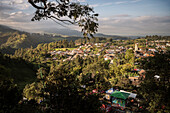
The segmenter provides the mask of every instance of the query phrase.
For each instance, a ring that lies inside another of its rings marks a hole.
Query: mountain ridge
[[[65,35],[69,37],[70,36],[79,37],[83,37],[83,33],[80,32],[80,31],[69,29],[65,29],[51,28],[46,29],[48,28],[41,28],[41,30],[37,29],[32,30],[34,31],[29,31],[29,30],[25,32],[29,32],[28,31],[31,33],[37,33],[44,34],[48,34],[52,33],[58,35]],[[129,36],[125,36],[115,35],[108,35],[101,33],[98,33],[94,34],[94,37],[98,37],[109,38],[115,38],[113,37],[120,38],[125,38],[123,39],[129,38]],[[16,28],[11,28],[14,29],[18,29]],[[12,27],[6,26],[10,28]],[[18,30],[18,31],[22,31],[20,30],[22,29]],[[136,36],[134,37],[139,37],[137,36]],[[35,32],[36,31],[38,32]]]
[[[15,50],[16,50],[20,48],[28,48],[32,46],[32,47],[36,47],[38,44],[43,43],[48,43],[60,40],[64,40],[65,39],[69,41],[73,40],[73,41],[78,39],[82,37],[64,37],[60,35],[47,34],[33,33],[29,33],[24,31],[20,31],[9,27],[8,26],[0,25],[0,48],[2,53],[13,54],[14,54]]]

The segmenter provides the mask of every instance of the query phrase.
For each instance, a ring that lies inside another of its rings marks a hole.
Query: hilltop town
[[[164,96],[168,95],[169,80],[168,72],[168,66],[170,42],[168,37],[148,36],[147,37],[130,40],[115,40],[103,38],[79,39],[74,42],[72,41],[62,40],[50,43],[40,44],[35,48],[22,48],[15,51],[14,55],[1,55],[2,59],[3,73],[12,78],[15,77],[14,81],[23,91],[23,97],[21,103],[26,105],[34,100],[34,104],[38,107],[34,110],[38,110],[39,108],[46,110],[55,110],[55,106],[57,106],[59,111],[62,111],[64,106],[68,105],[69,111],[72,109],[76,110],[79,109],[85,109],[81,107],[93,107],[92,112],[133,112],[158,111],[168,111],[168,104],[166,101],[162,101]],[[14,70],[20,75],[12,76],[8,74]],[[152,95],[157,95],[158,91],[161,101],[156,99],[158,98]],[[16,67],[21,67],[24,71],[19,72]],[[58,104],[52,103],[53,101],[60,99],[60,100]],[[72,106],[71,102],[75,102],[76,108]],[[11,66],[10,71],[6,70],[7,66]],[[64,102],[63,106],[59,104],[61,101]],[[156,100],[158,104],[151,103]],[[48,107],[41,106],[45,103]],[[25,108],[21,106],[21,111]],[[24,74],[26,76],[21,76],[20,74]],[[29,74],[32,73],[32,78]],[[28,76],[25,70],[27,70]],[[153,37],[158,37],[154,39]],[[149,86],[154,86],[154,88]],[[63,95],[65,95],[63,99]]]

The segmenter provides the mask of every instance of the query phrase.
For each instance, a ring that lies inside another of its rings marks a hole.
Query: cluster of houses
[[[134,49],[130,47],[116,46],[110,45],[110,43],[106,42],[108,43],[90,43],[82,45],[79,46],[79,47],[72,50],[60,51],[50,51],[49,53],[54,57],[53,60],[56,60],[55,55],[57,54],[61,55],[65,55],[66,57],[67,58],[62,61],[72,60],[76,58],[79,56],[83,58],[86,58],[88,56],[100,56],[102,51],[105,51],[104,59],[107,60],[111,60],[111,64],[112,62],[112,61],[115,57],[116,54],[123,54],[129,49]],[[164,40],[158,40],[153,42],[146,42],[146,46],[146,47],[140,47],[138,47],[138,43],[135,44],[134,51],[135,57],[137,58],[141,57],[142,58],[149,57],[151,56],[152,58],[157,51],[158,53],[157,49],[160,48],[162,49],[160,50],[166,51],[165,47],[170,46],[170,41],[168,42]],[[147,46],[152,45],[155,44],[156,47],[154,48],[148,48],[146,49]],[[96,50],[97,47],[97,52]]]
[[[83,58],[83,59],[87,57],[88,56],[99,56],[101,51],[105,50],[104,49],[100,49],[97,51],[99,52],[94,54],[93,51],[93,46],[94,48],[93,44],[87,44],[83,45],[79,46],[80,47],[72,50],[60,51],[54,51],[56,50],[48,52],[52,55],[50,56],[56,57],[54,56],[58,54],[59,55],[65,55],[67,58],[62,61],[66,61],[73,60],[79,56]],[[57,58],[53,59],[56,60],[56,59]]]
[[[148,48],[146,51],[146,48],[142,48],[138,47],[138,43],[135,43],[134,49],[130,47],[116,46],[114,46],[109,43],[97,43],[91,44],[93,43],[87,43],[89,44],[80,45],[79,47],[72,50],[68,50],[62,51],[61,50],[57,51],[56,50],[48,52],[51,54],[53,60],[57,60],[57,59],[56,55],[65,56],[63,60],[63,61],[67,61],[76,59],[78,56],[84,59],[88,56],[100,56],[103,52],[104,54],[104,59],[106,60],[110,60],[110,64],[114,63],[113,62],[114,57],[115,59],[116,54],[125,54],[125,52],[129,49],[133,49],[134,51],[135,58],[139,58],[152,57],[154,56],[156,52],[158,52],[156,48]],[[129,77],[129,79],[132,83],[133,85],[138,87],[142,80],[144,80],[145,76],[145,70],[141,69],[134,69],[135,72],[138,73],[138,76],[133,77]],[[167,45],[167,43],[166,42],[165,45],[160,45],[163,46]],[[157,47],[161,44],[157,43],[159,45],[155,46]],[[135,62],[135,66],[137,63],[138,62]],[[145,44],[148,45],[148,44],[149,43]],[[164,50],[163,47],[162,49]]]
[[[147,50],[144,48],[138,48],[138,44],[139,43],[135,44],[135,48],[134,53],[135,53],[135,57],[137,58],[141,57],[139,58],[152,57],[153,57],[156,52],[159,52],[154,48],[148,48],[148,50]]]
[[[143,47],[138,47],[138,43],[135,43],[135,44],[134,48],[130,47],[116,46],[114,46],[109,43],[97,43],[91,44],[93,43],[89,43],[82,45],[79,46],[79,47],[72,50],[67,50],[67,49],[64,51],[61,50],[57,51],[56,50],[48,52],[51,54],[53,60],[57,60],[57,59],[56,55],[65,56],[63,60],[62,58],[63,61],[67,61],[76,59],[78,56],[84,59],[88,56],[100,56],[103,52],[104,54],[104,59],[106,60],[110,60],[111,65],[113,62],[114,57],[115,59],[116,54],[125,54],[125,52],[129,49],[133,49],[134,51],[135,58],[139,58],[152,57],[154,56],[156,52],[158,52],[156,48],[161,47],[162,50],[164,50],[164,46],[168,46],[169,42],[164,43],[164,45],[160,44],[163,41],[155,41],[157,45],[156,46],[155,48],[147,48],[147,49]],[[138,82],[144,78],[145,78],[142,74],[138,74],[141,75],[136,77],[131,77],[129,78],[136,87],[141,82]],[[147,46],[153,42],[147,42],[146,45]],[[138,71],[138,73],[142,73],[139,71],[144,71],[142,70]],[[134,63],[137,64],[137,62]],[[163,42],[165,42],[164,40]],[[48,57],[47,59],[49,59]]]
[[[168,40],[158,40],[154,41],[151,41],[147,44],[153,46],[154,46],[155,44],[156,48],[160,48],[164,49],[168,46],[170,46],[170,41]]]

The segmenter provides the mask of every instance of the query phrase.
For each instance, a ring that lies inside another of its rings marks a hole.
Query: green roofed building
[[[113,97],[121,99],[125,99],[124,100],[128,98],[130,94],[128,93],[118,91],[114,91],[111,95]]]
[[[112,106],[117,107],[123,108],[124,110],[125,107],[126,99],[129,97],[130,93],[127,93],[118,91],[114,91],[110,96],[112,97]]]

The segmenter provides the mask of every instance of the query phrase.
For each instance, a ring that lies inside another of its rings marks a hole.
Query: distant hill
[[[41,28],[41,32],[44,33],[51,33],[65,35],[70,36],[83,37],[82,33],[76,30],[67,29],[63,29],[49,28],[47,29],[43,28],[45,29]],[[96,33],[95,35],[94,33],[94,37],[109,38],[111,38],[117,40],[126,40],[130,38],[126,36],[111,35],[108,35],[100,33]]]
[[[34,33],[30,33],[13,29],[7,26],[1,25],[0,26],[0,48],[2,53],[14,54],[12,53],[14,53],[16,49],[21,48],[28,48],[32,46],[35,47],[39,44],[42,43],[48,43],[59,40],[63,40],[65,39],[69,41],[72,40],[74,41],[80,38],[81,37],[72,36],[68,37],[60,35],[52,34],[46,34]]]
[[[3,32],[13,32],[18,31],[7,26],[1,25],[0,26],[0,33]]]

